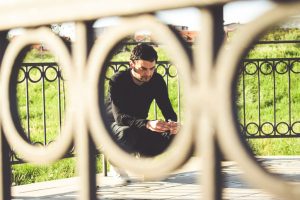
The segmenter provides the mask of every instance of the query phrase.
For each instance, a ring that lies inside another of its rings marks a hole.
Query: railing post
[[[95,144],[94,144],[88,131],[84,109],[85,109],[84,103],[85,99],[81,97],[84,92],[85,80],[86,61],[88,53],[91,49],[93,38],[92,24],[90,22],[84,23],[77,22],[76,27],[76,37],[83,39],[81,40],[77,39],[74,46],[73,50],[75,67],[76,67],[77,86],[76,97],[76,106],[78,109],[78,113],[76,117],[77,124],[75,142],[77,148],[78,154],[78,159],[77,164],[79,176],[80,183],[79,200],[96,200],[96,157],[95,159],[96,149]]]
[[[2,130],[0,130],[0,152],[1,150],[0,157],[0,200],[4,200],[11,199],[11,165],[9,156],[10,150],[7,142],[5,138],[4,137]]]
[[[102,154],[102,161],[103,175],[106,176],[108,175],[108,171],[107,166],[108,166],[108,162],[104,154]]]
[[[215,130],[212,124],[209,120],[205,120],[205,118],[210,117],[210,113],[201,113],[205,115],[202,121],[204,129],[200,129],[206,134],[201,136],[201,140],[204,140],[200,144],[204,146],[201,146],[202,151],[201,151],[203,162],[202,161],[203,169],[203,187],[204,195],[203,199],[212,200],[222,200],[222,181],[221,164],[222,156],[217,139]],[[204,79],[202,83],[206,84],[210,82],[209,78],[208,78],[211,74],[212,68],[214,68],[219,51],[222,44],[224,40],[223,17],[223,5],[217,5],[208,8],[202,11],[203,22],[205,29],[203,27],[200,40],[200,50],[202,55],[200,55],[200,63],[202,70],[200,70],[200,79]],[[208,88],[212,85],[207,85]]]
[[[0,200],[4,200],[11,199],[11,170],[10,153],[10,149],[6,139],[5,139],[2,128],[1,123],[1,117],[0,119]],[[7,34],[7,32],[0,32],[0,64],[1,66],[3,56],[8,43],[7,38],[6,40]]]
[[[213,30],[213,34],[214,32],[213,39],[213,64],[215,64],[220,48],[223,43],[224,39],[224,28],[223,9],[223,5],[214,6],[211,10],[213,18],[213,25],[214,23]],[[222,183],[223,179],[221,171],[221,160],[223,160],[222,155],[217,139],[214,136],[213,140],[213,144],[215,160],[214,167],[215,165],[215,176],[214,178],[215,182],[214,184],[216,188],[215,193],[215,199],[217,200],[221,200],[222,198]]]

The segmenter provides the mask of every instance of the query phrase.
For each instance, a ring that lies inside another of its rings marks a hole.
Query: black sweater
[[[142,84],[143,85],[138,85],[133,82],[131,75],[131,69],[116,73],[111,79],[109,83],[109,89],[108,100],[114,120],[118,125],[123,126],[127,126],[140,128],[145,127],[151,103],[155,99],[157,104],[161,111],[166,121],[170,119],[177,122],[177,116],[172,107],[168,94],[167,86],[161,75],[155,72],[154,73],[150,81]]]

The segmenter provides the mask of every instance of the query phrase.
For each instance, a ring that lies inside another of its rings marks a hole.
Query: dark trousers
[[[129,153],[138,153],[144,156],[154,156],[159,154],[163,152],[169,145],[173,139],[173,135],[166,133],[162,133],[154,132],[148,129],[144,128],[137,128],[126,126],[120,126],[115,122],[111,123],[112,137],[117,143],[121,148]]]

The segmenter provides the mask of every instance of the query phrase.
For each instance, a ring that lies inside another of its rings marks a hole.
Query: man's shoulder
[[[153,74],[152,80],[155,82],[159,82],[164,81],[163,76],[160,74],[156,72]]]
[[[130,74],[129,69],[128,69],[124,71],[119,71],[114,74],[111,78],[111,81],[115,82],[118,81],[126,79]]]

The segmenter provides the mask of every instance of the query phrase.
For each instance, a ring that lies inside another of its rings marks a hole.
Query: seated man
[[[156,72],[155,67],[158,58],[157,53],[152,46],[145,44],[139,44],[132,50],[129,63],[130,67],[128,70],[116,73],[111,79],[109,83],[108,106],[108,110],[113,116],[111,122],[111,129],[112,138],[117,142],[120,147],[129,153],[138,153],[143,156],[154,156],[163,152],[168,146],[179,129],[177,122],[177,116],[173,109],[169,98],[166,84],[162,76]],[[148,120],[147,118],[151,103],[155,99],[166,121],[158,120]]]

